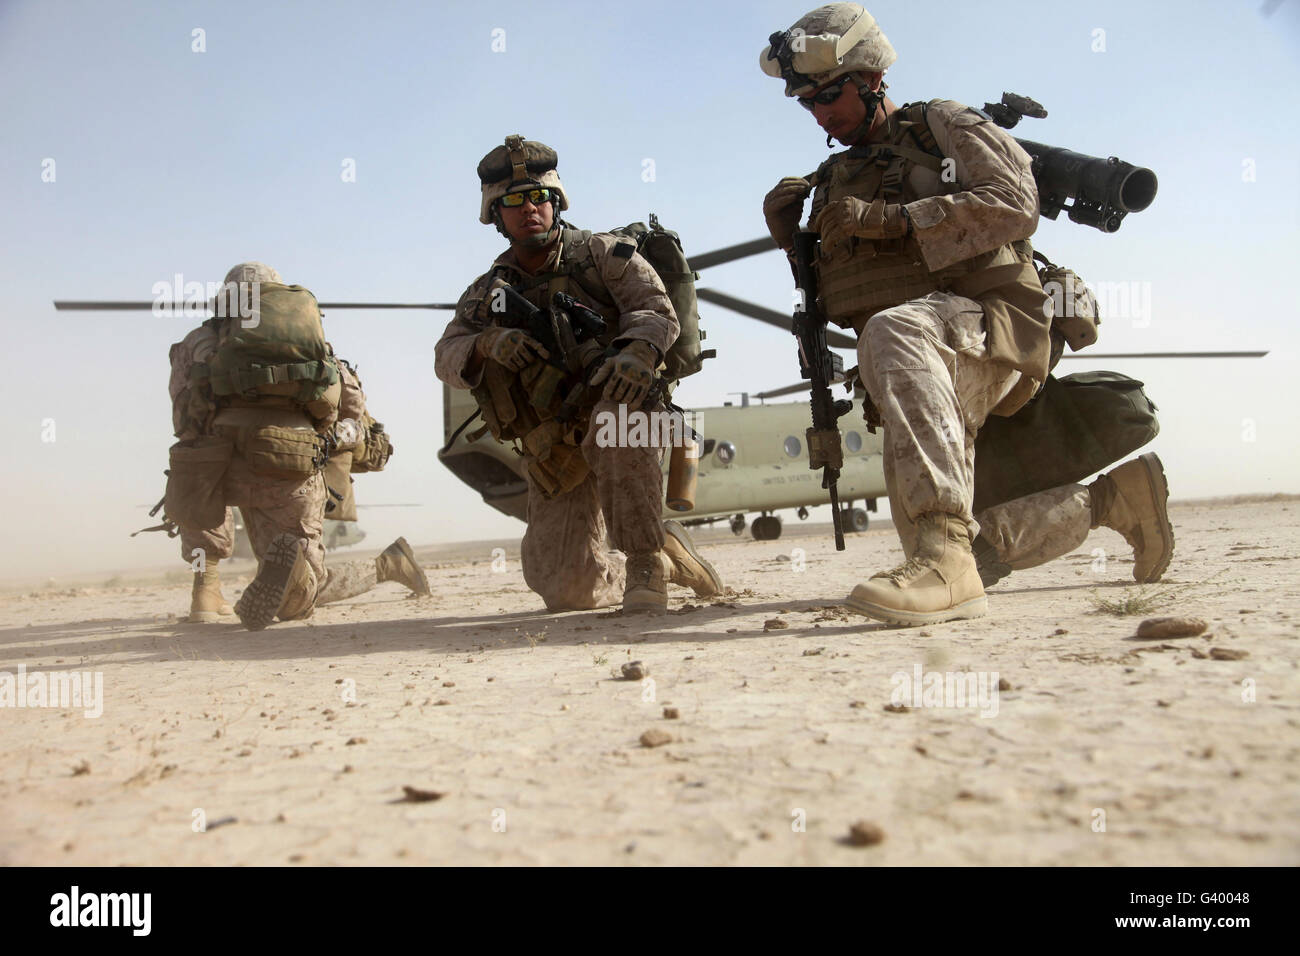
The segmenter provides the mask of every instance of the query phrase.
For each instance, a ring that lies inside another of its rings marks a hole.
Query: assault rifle
[[[1127,213],[1144,211],[1154,200],[1159,185],[1153,170],[1121,161],[1117,157],[1101,158],[1018,138],[1017,142],[1032,158],[1032,169],[1039,195],[1041,216],[1055,220],[1063,208],[1072,221],[1110,233],[1117,231]],[[985,103],[984,109],[998,125],[1006,129],[1014,128],[1024,116],[1046,118],[1047,110],[1030,98],[1004,92],[1000,104]],[[1065,205],[1066,199],[1074,200],[1070,206]]]
[[[838,427],[838,418],[852,411],[852,400],[832,398],[831,385],[836,376],[843,377],[843,360],[830,350],[827,343],[827,321],[817,304],[818,286],[814,262],[819,242],[818,233],[800,229],[794,235],[796,278],[802,301],[795,307],[792,330],[797,340],[802,379],[810,379],[812,426],[806,430],[810,469],[822,468],[822,487],[829,491],[836,548],[844,551],[843,517],[839,505],[837,483],[843,464],[841,437]]]
[[[599,340],[608,327],[602,316],[566,293],[555,292],[552,309],[544,310],[530,303],[512,287],[506,286],[503,290],[506,317],[523,328],[548,351],[549,356],[545,361],[549,367],[532,387],[534,400],[547,407],[562,384],[573,377],[579,379],[564,398],[556,419],[567,424],[585,402],[591,375],[603,360],[618,351],[602,347]]]

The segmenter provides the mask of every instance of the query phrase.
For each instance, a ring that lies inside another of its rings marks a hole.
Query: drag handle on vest
[[[681,430],[675,433],[671,452],[667,483],[666,504],[670,510],[681,512],[694,510],[700,450],[699,436],[683,420]]]
[[[797,341],[801,376],[810,381],[810,400],[812,424],[806,433],[810,469],[822,469],[822,487],[828,490],[831,506],[836,549],[844,550],[843,516],[839,506],[837,483],[843,464],[841,437],[837,419],[852,410],[852,401],[833,399],[831,388],[837,374],[843,375],[843,359],[830,350],[827,341],[827,321],[818,304],[818,286],[815,262],[819,244],[818,233],[799,229],[794,235],[794,247],[797,287],[801,294],[795,306],[792,329]]]

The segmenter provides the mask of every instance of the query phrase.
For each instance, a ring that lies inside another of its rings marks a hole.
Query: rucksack
[[[1142,382],[1116,372],[1100,370],[1069,375],[1059,379],[1049,375],[1038,395],[1010,417],[990,416],[978,433],[975,444],[975,490],[973,510],[977,512],[1012,499],[1078,481],[1104,469],[1151,441],[1160,432],[1155,407],[1144,391]]]
[[[699,371],[704,361],[716,355],[716,350],[702,350],[700,345],[706,334],[700,329],[695,284],[698,275],[691,270],[677,233],[662,228],[655,214],[650,214],[648,226],[640,221],[608,230],[610,234],[634,243],[637,252],[647,260],[662,282],[676,314],[680,328],[678,337],[664,357],[665,368],[664,379],[671,384]],[[594,265],[590,259],[589,245],[583,242],[584,253],[559,274],[571,277],[586,292],[598,301],[608,302],[608,295],[599,288]],[[576,236],[590,235],[584,231],[573,230]]]
[[[677,233],[663,228],[653,212],[649,218],[649,226],[639,221],[611,230],[611,234],[629,239],[636,243],[638,253],[648,261],[663,283],[678,319],[680,332],[664,359],[666,370],[664,376],[668,381],[678,381],[699,371],[706,359],[715,357],[716,350],[703,350],[700,345],[706,334],[700,328],[695,284],[698,274],[691,270]]]
[[[261,282],[258,309],[251,318],[232,317],[225,320],[221,343],[204,368],[196,367],[195,380],[204,379],[216,398],[237,396],[251,401],[263,396],[283,396],[307,408],[318,419],[328,417],[330,408],[337,408],[340,377],[338,367],[327,344],[317,300],[310,291],[300,286]]]

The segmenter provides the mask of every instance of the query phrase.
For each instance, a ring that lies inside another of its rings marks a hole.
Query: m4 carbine
[[[802,379],[810,379],[812,425],[806,432],[810,469],[822,468],[822,487],[829,491],[836,550],[844,550],[843,516],[839,505],[837,483],[843,464],[841,437],[837,419],[852,410],[852,400],[832,398],[831,384],[838,377],[843,378],[843,360],[830,350],[827,341],[827,320],[817,304],[818,284],[814,264],[819,242],[818,233],[800,229],[794,235],[796,278],[802,301],[795,307],[792,330],[797,340]]]
[[[524,329],[548,351],[547,366],[540,374],[540,380],[532,389],[532,395],[546,405],[564,382],[576,376],[578,381],[568,392],[556,416],[561,423],[571,421],[586,400],[589,379],[602,360],[617,352],[600,345],[599,337],[605,334],[607,326],[603,317],[567,293],[557,292],[553,298],[554,307],[547,311],[535,306],[510,286],[503,287],[507,318]]]

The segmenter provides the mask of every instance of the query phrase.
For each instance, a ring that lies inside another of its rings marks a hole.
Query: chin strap
[[[873,91],[865,84],[858,85],[858,94],[866,109],[866,120],[849,135],[848,139],[849,145],[855,145],[867,136],[870,130],[877,112],[883,103],[889,86],[882,80],[879,90]],[[831,138],[828,133],[827,142],[828,149],[831,145]]]

